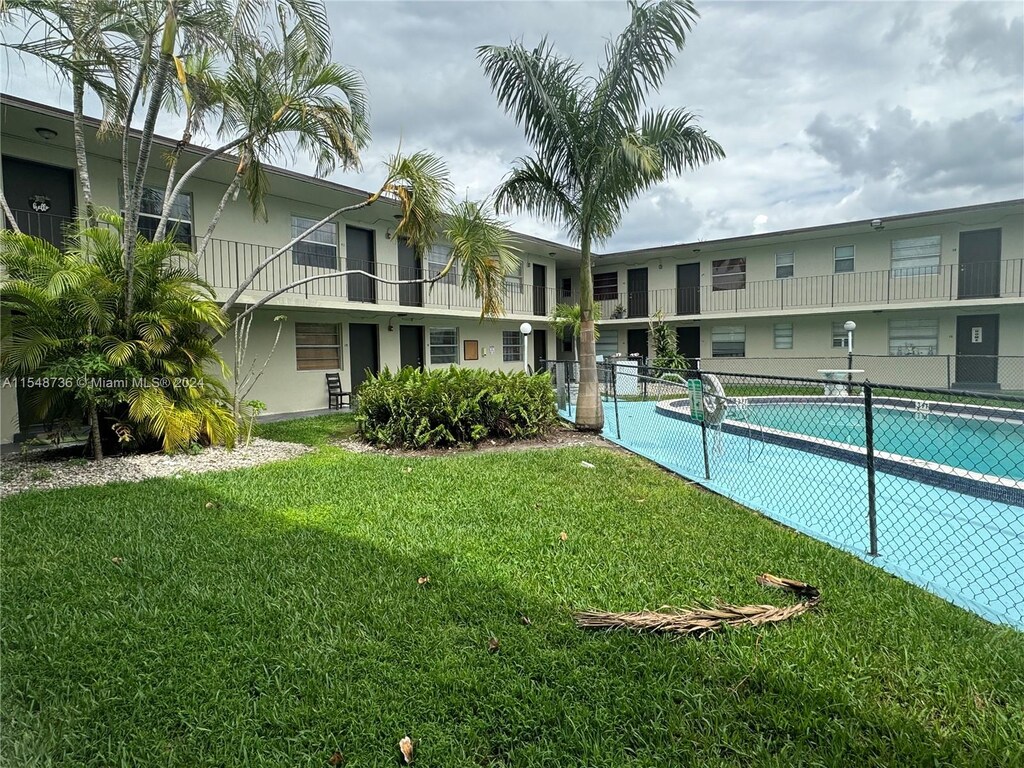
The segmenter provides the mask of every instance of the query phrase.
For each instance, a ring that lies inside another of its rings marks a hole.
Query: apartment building
[[[1000,365],[999,357],[1024,356],[1023,258],[1024,254],[1024,200],[1010,201],[758,235],[598,255],[594,262],[595,293],[602,309],[599,355],[648,355],[648,321],[659,312],[677,331],[681,351],[709,369],[815,376],[822,359],[846,356],[843,322],[855,320],[857,355],[879,355],[877,360],[856,359],[872,379],[885,382],[886,355],[920,358],[921,385],[970,384],[1024,390],[1024,366]],[[249,355],[262,361],[270,355],[280,322],[280,341],[251,397],[266,401],[272,414],[326,408],[325,371],[340,371],[345,388],[356,389],[368,371],[405,366],[444,367],[453,364],[513,371],[549,359],[571,359],[571,343],[553,335],[547,319],[555,303],[577,300],[579,252],[554,242],[518,235],[523,269],[506,281],[506,316],[481,321],[479,301],[454,273],[433,286],[391,286],[356,275],[308,282],[280,294],[258,312],[251,334]],[[63,224],[73,216],[78,200],[70,113],[5,95],[0,100],[0,148],[4,191],[22,230],[61,243]],[[214,240],[198,260],[198,272],[224,299],[265,256],[335,208],[365,199],[366,191],[271,167],[266,221],[255,221],[244,198],[226,207]],[[448,250],[440,243],[421,264],[394,236],[398,207],[383,202],[326,225],[273,263],[241,297],[242,306],[303,278],[356,267],[387,278],[410,278],[435,273],[447,260]],[[204,233],[235,167],[233,159],[213,161],[192,179],[174,207],[175,236],[193,244]],[[117,209],[120,205],[120,146],[95,135],[98,124],[91,121],[86,139],[95,203]],[[0,390],[0,442],[11,442],[20,430],[16,390]],[[140,221],[143,231],[154,223],[166,178],[159,162],[153,161],[147,181],[151,188]],[[534,327],[527,351],[518,327],[526,320]],[[174,139],[160,138],[155,153],[174,146]],[[232,347],[226,339],[221,353],[230,360]],[[186,147],[195,157],[203,148]]]
[[[680,351],[712,370],[814,377],[827,359],[845,363],[849,338],[844,323],[854,321],[855,365],[874,381],[895,383],[894,371],[910,371],[920,386],[1024,389],[1024,199],[800,229],[600,255],[594,265],[595,294],[602,306],[601,352],[626,355],[646,352],[648,318],[660,312],[677,330]],[[559,267],[555,277],[568,289],[577,276]]]

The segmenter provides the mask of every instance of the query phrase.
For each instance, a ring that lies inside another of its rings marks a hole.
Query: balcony
[[[665,317],[683,318],[823,310],[835,307],[905,307],[926,302],[935,303],[1024,297],[1024,258],[966,265],[948,264],[926,270],[885,270],[750,281],[741,289],[717,290],[709,284],[686,288],[648,288],[637,278],[630,280],[633,290],[598,299],[602,319],[643,321],[661,311]],[[458,274],[453,274],[432,285],[379,283],[361,275],[323,277],[289,288],[273,300],[276,305],[358,308],[382,307],[387,311],[417,311],[435,314],[478,315],[482,304],[471,288],[461,289]],[[251,302],[303,280],[351,268],[362,269],[386,280],[422,279],[427,273],[423,268],[362,261],[348,265],[339,254],[337,269],[299,264],[303,256],[286,252],[269,265],[243,294],[242,302]],[[194,267],[223,299],[262,261],[276,250],[271,246],[214,239]],[[549,287],[516,282],[505,286],[504,305],[507,316],[547,316],[556,303],[577,303],[578,295]],[[66,221],[43,213],[13,211],[21,230],[60,244]]]
[[[965,265],[949,264],[926,270],[884,270],[777,279],[748,282],[740,289],[716,290],[709,284],[680,289],[668,288],[620,293],[614,297],[598,299],[603,320],[635,318],[637,308],[642,307],[651,315],[661,312],[667,317],[695,317],[701,315],[760,314],[857,306],[903,306],[929,302],[951,302],[1024,297],[1024,258]],[[579,299],[574,295],[559,300],[573,303]]]

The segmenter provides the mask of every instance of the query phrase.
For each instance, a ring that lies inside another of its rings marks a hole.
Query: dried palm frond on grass
[[[590,611],[578,612],[573,615],[577,626],[583,629],[628,629],[641,632],[670,633],[699,637],[726,627],[759,626],[789,620],[814,608],[821,601],[819,589],[805,583],[765,573],[756,577],[756,581],[763,586],[790,591],[802,597],[803,601],[789,606],[757,605],[738,606],[722,603],[709,607],[697,606],[684,609],[676,609],[667,606],[658,611],[646,611],[621,613]]]

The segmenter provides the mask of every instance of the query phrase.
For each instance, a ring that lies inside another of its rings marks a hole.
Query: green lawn
[[[254,470],[18,496],[3,502],[1,764],[13,766],[324,766],[337,748],[352,766],[397,766],[397,741],[407,733],[418,741],[416,766],[903,766],[1024,764],[1024,635],[985,622],[859,561],[670,476],[642,460],[594,447],[414,459],[349,453],[329,446],[307,457]],[[624,610],[713,600],[779,602],[789,598],[753,583],[762,570],[807,581],[825,592],[821,611],[775,627],[732,632],[703,640],[580,631],[571,622],[572,607]],[[328,416],[326,421],[266,427],[273,434],[322,442],[350,420]],[[500,653],[487,653],[491,636],[500,640]]]

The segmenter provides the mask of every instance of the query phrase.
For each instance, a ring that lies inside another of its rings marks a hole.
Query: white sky
[[[726,149],[727,159],[659,186],[632,205],[617,236],[598,250],[606,251],[729,236],[1024,197],[1024,13],[1021,2],[697,2],[701,17],[653,104],[684,107],[701,115],[701,125]],[[622,29],[628,18],[626,3],[588,0],[544,2],[330,1],[335,60],[361,70],[369,89],[373,138],[360,173],[338,173],[332,178],[362,188],[376,187],[380,160],[402,144],[404,150],[428,148],[446,157],[457,190],[476,198],[490,194],[516,157],[529,152],[519,127],[498,108],[475,56],[475,46],[521,39],[530,47],[546,34],[561,52],[583,61],[591,72],[601,63],[605,41]],[[70,108],[70,90],[34,63],[0,58],[0,86],[5,92]],[[516,230],[556,240],[565,240],[551,224],[524,216],[511,219]],[[160,124],[161,132],[174,134],[178,121],[171,115]],[[313,172],[303,159],[280,158],[292,168]]]

